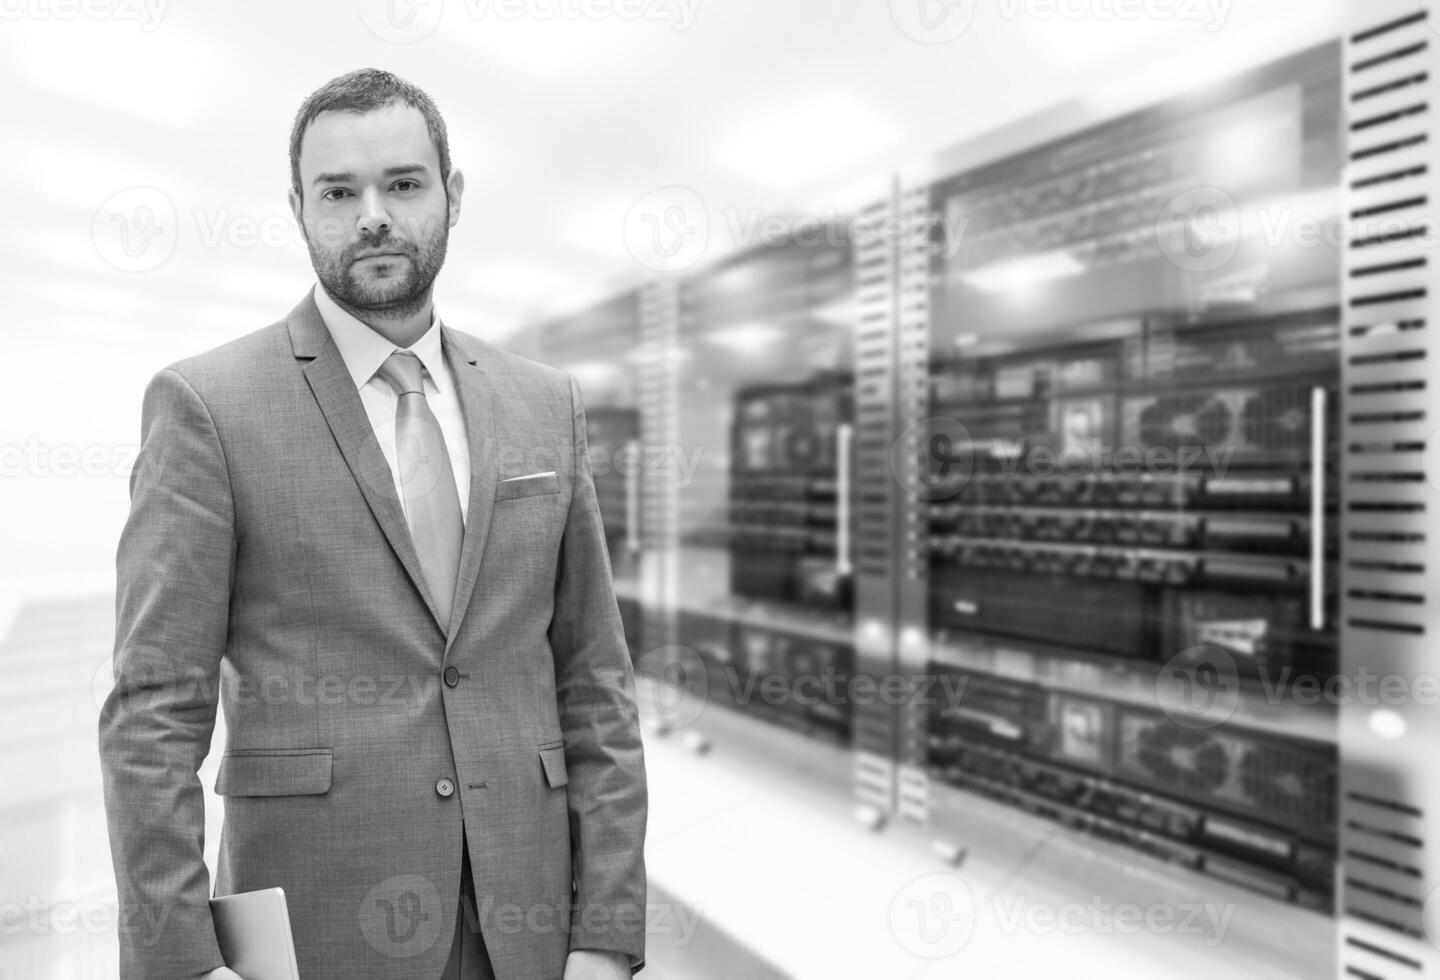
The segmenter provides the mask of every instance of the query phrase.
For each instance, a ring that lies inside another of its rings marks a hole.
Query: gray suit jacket
[[[113,858],[120,893],[122,977],[158,980],[198,973],[222,964],[208,911],[199,766],[208,751],[218,705],[229,732],[215,789],[226,802],[216,893],[284,887],[304,979],[439,977],[453,937],[460,892],[462,817],[473,865],[477,920],[499,980],[558,980],[568,949],[614,950],[642,963],[646,896],[643,850],[647,798],[631,671],[587,455],[584,409],[574,378],[447,327],[441,331],[467,424],[473,478],[452,621],[439,622],[390,474],[351,378],[309,295],[286,320],[158,372],[145,392],[142,450],[131,482],[132,508],[119,546],[115,686],[101,712],[100,747]],[[503,481],[553,469],[553,476]]]

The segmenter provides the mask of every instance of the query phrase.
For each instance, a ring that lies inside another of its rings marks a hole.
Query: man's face
[[[445,257],[449,228],[458,221],[463,178],[453,170],[448,184],[441,180],[438,154],[420,111],[402,103],[364,114],[331,110],[316,117],[304,134],[299,159],[301,194],[290,193],[291,207],[302,227],[315,271],[322,285],[338,300],[353,309],[400,317],[422,310]]]

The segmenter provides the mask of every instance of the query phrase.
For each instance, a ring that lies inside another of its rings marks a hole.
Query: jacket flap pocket
[[[568,778],[563,747],[558,747],[540,749],[539,754],[548,785],[554,789],[568,784]]]
[[[323,794],[330,789],[332,777],[333,749],[295,749],[291,750],[243,750],[226,753],[222,759],[214,791],[220,796],[277,796]]]
[[[551,472],[517,479],[502,480],[497,484],[496,501],[543,494],[557,494],[560,489],[559,478],[555,473]]]

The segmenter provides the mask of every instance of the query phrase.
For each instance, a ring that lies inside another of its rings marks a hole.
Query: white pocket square
[[[508,478],[499,482],[505,483],[509,483],[557,475],[555,470],[534,473],[516,477]]]

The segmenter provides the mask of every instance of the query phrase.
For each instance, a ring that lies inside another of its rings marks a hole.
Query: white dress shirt
[[[396,460],[395,420],[399,399],[391,386],[376,373],[392,353],[400,349],[385,337],[338,306],[321,285],[314,288],[315,302],[353,380],[385,458],[394,476],[397,495],[403,508],[405,501]],[[423,363],[422,382],[428,403],[440,426],[454,475],[463,520],[468,518],[470,463],[464,416],[452,374],[444,356],[438,315],[433,313],[431,327],[408,349]]]

